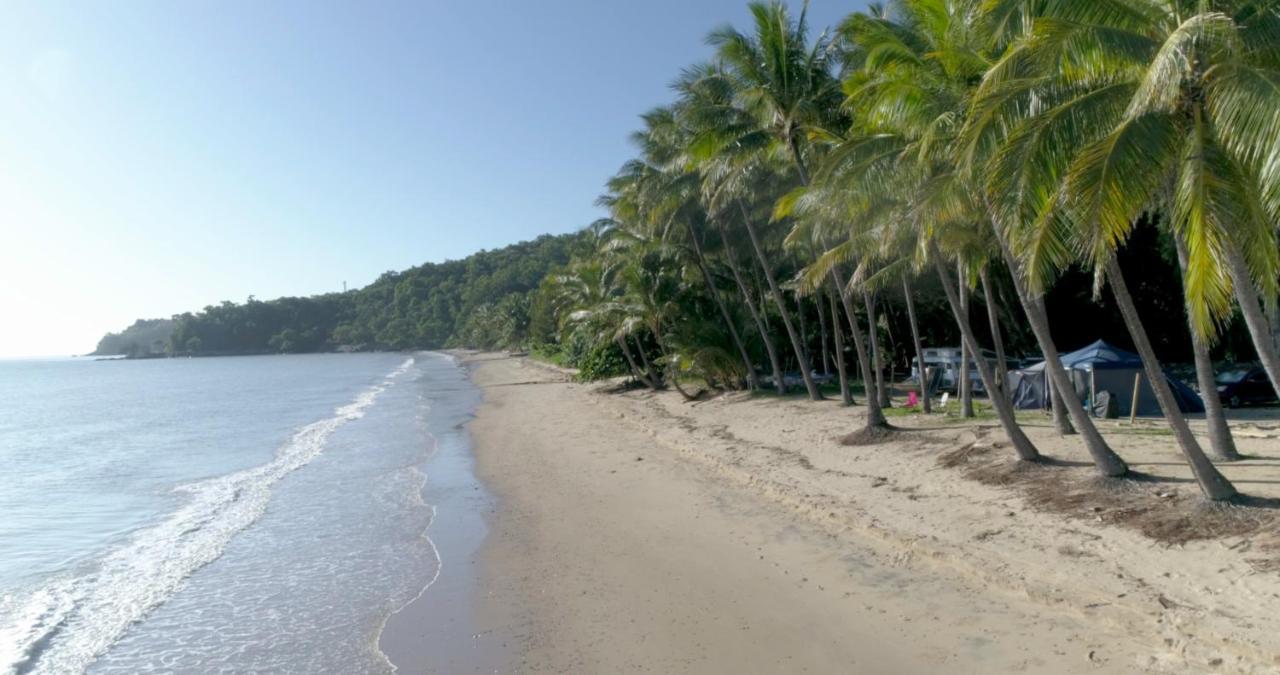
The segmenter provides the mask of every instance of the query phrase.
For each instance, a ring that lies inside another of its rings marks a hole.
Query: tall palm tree
[[[1236,492],[1208,461],[1173,402],[1114,255],[1141,216],[1156,209],[1186,246],[1185,296],[1192,324],[1206,341],[1213,340],[1219,323],[1229,316],[1235,295],[1268,373],[1280,372],[1280,363],[1264,334],[1255,283],[1274,298],[1277,274],[1276,218],[1280,201],[1276,172],[1280,171],[1280,96],[1274,84],[1280,56],[1275,47],[1276,19],[1274,3],[1241,1],[1116,0],[1101,4],[997,2],[997,17],[1016,17],[1024,32],[987,76],[977,114],[984,131],[973,134],[975,148],[1002,137],[990,192],[1005,220],[1017,232],[1011,239],[1034,291],[1042,290],[1057,271],[1079,260],[1095,269],[1096,290],[1109,283],[1162,407],[1207,496],[1214,499],[1230,498]]]
[[[794,218],[794,224],[787,238],[788,245],[795,247],[807,241],[827,250],[801,272],[801,288],[812,291],[827,283],[836,292],[844,309],[858,361],[866,395],[867,412],[864,427],[858,434],[869,440],[874,440],[891,427],[884,416],[870,343],[873,338],[872,314],[866,303],[867,294],[862,291],[868,282],[860,272],[861,264],[855,269],[854,278],[846,280],[841,267],[877,255],[879,234],[868,219],[857,217],[864,214],[857,206],[846,203],[849,193],[821,172],[814,182],[787,195],[775,204],[774,219]],[[855,298],[863,303],[863,311],[868,317],[868,335],[864,336],[857,319]],[[840,224],[846,222],[855,223],[848,226]]]
[[[737,242],[740,238],[732,235],[731,226],[738,221],[740,193],[733,178],[740,170],[728,153],[718,153],[708,150],[707,138],[716,138],[727,128],[748,128],[750,124],[744,112],[734,105],[735,93],[729,80],[714,66],[703,64],[686,68],[671,86],[679,98],[672,107],[683,131],[685,144],[683,159],[686,169],[697,172],[701,181],[701,199],[709,223],[716,232],[721,244],[721,256],[733,279],[743,305],[750,315],[771,366],[774,385],[780,395],[785,393],[785,383],[779,354],[764,311],[757,308],[756,295],[738,263]]]
[[[854,15],[841,29],[846,39],[861,51],[861,64],[845,80],[846,108],[859,123],[859,132],[832,154],[831,169],[823,172],[830,179],[847,182],[851,177],[864,196],[856,200],[871,204],[868,216],[882,215],[876,201],[884,194],[903,193],[912,204],[905,212],[921,214],[940,177],[952,171],[939,134],[953,134],[963,120],[964,97],[947,94],[954,89],[949,69],[975,69],[982,64],[967,61],[926,63],[944,44],[930,44],[927,37],[948,38],[946,26],[941,35],[930,35],[921,19],[938,17],[911,14],[926,8],[942,12],[943,24],[956,18],[951,14],[960,3],[924,0],[898,6],[901,21],[863,14]],[[956,262],[939,248],[957,229],[974,228],[974,221],[951,217],[926,223],[921,217],[895,218],[893,225],[912,228],[922,245],[920,257],[940,271]],[[1020,459],[1038,459],[1039,452],[1018,424],[1010,404],[997,396],[991,402]],[[982,354],[950,273],[941,280],[966,349],[976,355]],[[976,359],[979,373],[988,391],[998,391],[993,372],[984,360]],[[926,74],[944,89],[929,89],[917,77]],[[912,73],[903,67],[908,60],[918,63],[920,73]]]
[[[1192,320],[1202,337],[1211,342],[1237,299],[1257,351],[1274,384],[1280,367],[1260,305],[1259,292],[1272,304],[1276,296],[1280,265],[1275,224],[1280,214],[1280,115],[1279,111],[1280,51],[1276,49],[1277,9],[1271,0],[1206,0],[1198,3],[1169,0],[1118,0],[1095,12],[1060,3],[1029,9],[1005,0],[1002,15],[1019,17],[1026,33],[989,75],[987,115],[1008,127],[1007,118],[1023,116],[1029,96],[1038,100],[1037,125],[1020,134],[1018,154],[1044,162],[1025,183],[1034,191],[1070,182],[1073,216],[1084,218],[1075,242],[1052,236],[1034,261],[1051,272],[1061,260],[1079,251],[1098,264],[1125,240],[1138,213],[1157,208],[1187,246],[1186,292]],[[1085,149],[1074,158],[1038,146],[1049,138]],[[1036,196],[1038,202],[1069,196],[1062,190]],[[1043,227],[1065,227],[1064,217],[1051,216]],[[1064,173],[1063,179],[1047,180],[1046,175]],[[1134,160],[1136,172],[1121,174]]]
[[[855,14],[842,25],[840,32],[858,58],[845,83],[850,106],[868,127],[860,141],[848,145],[842,161],[869,166],[889,164],[872,190],[879,193],[907,191],[915,202],[905,223],[919,231],[945,235],[937,226],[946,221],[969,223],[971,228],[991,218],[985,203],[970,199],[976,191],[961,159],[955,156],[959,135],[969,113],[972,94],[988,64],[984,54],[978,1],[919,0],[895,3],[893,13]],[[1083,440],[1100,473],[1110,476],[1122,475],[1128,468],[1107,444],[1075,398],[1062,397],[1074,423],[1085,430]],[[1056,385],[1063,388],[1070,381],[1051,342],[1044,316],[1029,302],[1022,303],[1046,359],[1046,368]],[[1002,411],[1001,396],[993,401],[1012,438],[1020,434],[1010,410]],[[958,295],[947,294],[963,334],[972,334],[966,315],[958,310]],[[925,255],[927,246],[922,246],[918,258],[936,265],[938,256]],[[911,168],[915,174],[901,179],[901,167]],[[980,375],[987,364],[978,359]],[[965,347],[977,350],[976,339]],[[943,286],[951,285],[949,274]]]
[[[743,33],[729,25],[711,32],[708,38],[734,87],[737,101],[755,123],[747,134],[763,134],[772,141],[762,149],[775,157],[785,157],[791,162],[802,185],[809,183],[809,173],[804,155],[808,130],[817,125],[838,106],[839,88],[831,74],[830,51],[825,35],[809,42],[806,10],[794,21],[785,5],[776,1],[748,4],[754,23],[752,34]],[[811,367],[805,350],[784,312],[784,320],[796,349],[805,383],[813,399],[822,398],[809,373]],[[755,245],[758,237],[748,222],[748,233]],[[777,286],[767,269],[771,287]],[[781,305],[780,291],[772,291]]]
[[[634,216],[644,218],[651,227],[658,228],[662,237],[688,248],[706,286],[706,293],[714,302],[743,365],[748,384],[754,390],[758,385],[754,367],[736,323],[719,291],[703,248],[703,231],[707,216],[700,199],[699,176],[691,170],[684,153],[687,140],[673,109],[659,106],[642,116],[645,126],[643,130],[633,134],[633,140],[642,152],[642,158],[628,162],[609,184],[613,196],[604,198],[605,204],[615,209],[628,209]]]

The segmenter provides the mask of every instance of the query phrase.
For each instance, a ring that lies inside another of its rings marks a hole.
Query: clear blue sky
[[[746,25],[746,3],[738,0],[614,0],[343,2],[233,0],[74,2],[34,1],[6,4],[0,46],[0,355],[88,352],[103,332],[122,328],[137,317],[163,317],[220,301],[308,294],[364,285],[386,270],[459,257],[546,233],[576,230],[601,215],[592,204],[606,178],[633,152],[625,139],[642,111],[669,100],[668,85],[682,66],[710,56],[702,38],[724,21]],[[866,3],[813,0],[810,15],[817,31]]]

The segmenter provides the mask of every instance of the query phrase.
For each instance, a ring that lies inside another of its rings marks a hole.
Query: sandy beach
[[[1120,487],[1096,485],[1078,442],[1055,437],[1048,423],[1030,426],[1034,440],[1059,462],[1031,473],[1007,467],[997,428],[982,423],[896,418],[908,430],[877,446],[848,447],[838,440],[858,425],[859,408],[731,394],[691,405],[672,393],[605,393],[544,364],[493,354],[475,354],[466,361],[485,398],[471,427],[479,476],[497,497],[477,564],[475,653],[503,655],[505,672],[730,672],[989,673],[1276,672],[1280,664],[1280,578],[1274,570],[1274,525],[1266,509],[1205,508],[1183,475],[1174,444],[1156,428],[1106,429],[1119,451],[1151,479]],[[1224,468],[1233,481],[1253,495],[1280,491],[1275,425],[1261,422],[1240,426],[1241,450],[1254,459]],[[1199,528],[1216,528],[1213,538],[1182,541]]]

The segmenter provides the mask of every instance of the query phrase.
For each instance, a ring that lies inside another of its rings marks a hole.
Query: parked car
[[[1216,377],[1219,400],[1226,406],[1236,408],[1244,405],[1273,403],[1277,401],[1277,395],[1263,368],[1241,368],[1223,372]]]

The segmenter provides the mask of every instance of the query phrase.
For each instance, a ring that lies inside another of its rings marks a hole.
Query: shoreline
[[[1178,483],[1180,468],[1159,430],[1143,425],[1116,439],[1117,449],[1141,471],[1166,477],[1169,484],[1122,495],[1082,513],[1035,501],[1037,485],[1004,473],[998,428],[899,417],[907,432],[879,446],[843,447],[835,440],[857,425],[860,409],[732,394],[689,406],[670,394],[601,392],[602,386],[573,383],[554,366],[502,355],[469,353],[460,360],[484,397],[470,425],[476,475],[494,494],[496,509],[485,519],[490,531],[476,556],[475,643],[501,651],[505,659],[495,672],[608,672],[646,668],[661,672],[849,671],[884,672],[1272,672],[1280,662],[1280,580],[1257,555],[1269,551],[1275,537],[1255,530],[1178,543],[1154,540],[1142,529],[1151,524],[1121,520],[1122,507],[1157,499],[1173,518],[1200,518],[1193,486]],[[1027,426],[1042,450],[1067,459],[1050,476],[1058,493],[1096,488],[1070,440],[1056,440],[1047,424]],[[1280,470],[1265,461],[1226,466],[1232,479],[1263,493]],[[1241,438],[1254,458],[1271,459],[1276,429],[1259,424]],[[473,664],[455,663],[450,672],[480,672]]]
[[[479,638],[481,633],[475,611],[481,589],[477,558],[489,531],[487,520],[496,507],[496,498],[477,477],[469,427],[482,400],[482,392],[472,381],[469,369],[457,353],[442,352],[456,367],[466,385],[460,388],[446,381],[432,381],[427,431],[434,446],[420,467],[424,475],[419,497],[431,509],[432,517],[420,535],[432,549],[438,562],[435,571],[415,597],[389,613],[375,638],[375,647],[394,671],[406,673],[437,672],[500,672],[509,660],[504,651]]]

